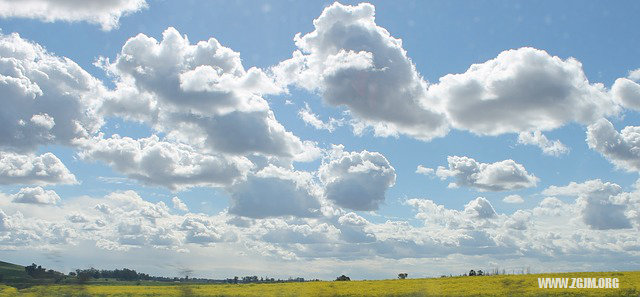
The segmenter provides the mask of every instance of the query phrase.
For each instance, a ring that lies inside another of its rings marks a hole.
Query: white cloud
[[[157,131],[167,133],[167,138],[206,150],[238,155],[245,155],[257,153],[295,159],[305,152],[308,145],[283,127],[276,119],[267,102],[261,96],[265,94],[276,94],[283,91],[262,70],[255,68],[244,70],[239,53],[223,46],[214,38],[192,44],[174,28],[164,30],[162,40],[158,41],[141,33],[127,41],[113,63],[104,57],[97,63],[115,77],[116,89],[107,96],[102,113],[145,122]]]
[[[612,124],[607,119],[602,119],[597,122],[589,126],[587,130],[587,143],[590,148],[600,153],[610,161],[618,168],[630,171],[640,171],[640,126],[628,126],[622,129],[620,132],[616,131]]]
[[[634,81],[640,81],[640,68],[629,72],[628,78]]]
[[[418,165],[416,170],[415,173],[424,175],[429,176],[435,174],[435,170],[433,168],[429,168],[425,167],[422,165]]]
[[[628,78],[618,78],[614,83],[611,88],[611,93],[614,100],[619,104],[627,108],[632,109],[637,111],[640,110],[640,84],[637,83],[640,82],[640,69],[638,69],[629,72]]]
[[[52,205],[57,204],[60,200],[60,198],[56,192],[52,190],[45,190],[40,187],[35,187],[31,188],[27,187],[25,188],[21,188],[19,192],[11,196],[13,198],[13,202],[19,203],[36,204],[47,204]]]
[[[543,152],[545,154],[553,156],[559,156],[563,154],[568,154],[569,150],[561,141],[557,140],[551,141],[543,134],[539,131],[535,131],[531,132],[523,132],[519,133],[518,138],[518,143],[528,145],[534,145],[539,147]]]
[[[495,210],[491,204],[486,198],[482,197],[478,197],[465,205],[464,210],[465,214],[472,218],[487,219],[493,218],[497,216]]]
[[[75,22],[82,21],[100,25],[103,30],[107,31],[118,27],[120,17],[136,12],[148,6],[145,0],[118,0],[114,1],[94,0],[74,1],[76,0],[25,0],[18,1],[12,0],[0,0],[0,17],[7,18],[14,17],[36,19],[46,22],[64,21],[69,22]]]
[[[55,123],[54,118],[45,113],[43,114],[39,114],[33,115],[30,121],[35,124],[47,129],[47,130],[51,130],[55,125]]]
[[[308,104],[309,103],[305,103],[305,108],[298,111],[298,115],[306,124],[310,125],[316,129],[321,130],[326,130],[330,132],[334,131],[336,127],[343,125],[343,121],[334,119],[335,118],[330,118],[328,122],[323,121],[315,114],[312,111]]]
[[[173,208],[181,211],[188,212],[189,210],[186,204],[177,197],[175,195],[172,199]]]
[[[215,187],[231,185],[235,181],[243,178],[254,165],[244,157],[227,156],[216,154],[204,154],[187,145],[162,141],[155,135],[137,140],[127,137],[121,137],[116,134],[109,138],[95,138],[82,143],[83,150],[78,154],[85,160],[101,160],[113,167],[117,171],[126,175],[131,178],[147,184],[164,186],[172,190],[183,189],[198,186],[211,186]]]
[[[92,76],[71,60],[58,57],[48,52],[41,46],[22,39],[17,33],[7,35],[0,34],[0,94],[3,106],[12,106],[12,108],[0,108],[0,147],[18,151],[28,150],[33,152],[39,145],[52,144],[71,145],[74,139],[85,137],[96,132],[101,127],[103,120],[97,112],[105,89],[101,82]]]
[[[556,186],[552,186],[541,192],[546,195],[562,195],[579,197],[576,201],[576,205],[580,212],[583,222],[594,229],[602,230],[632,228],[630,220],[625,214],[627,205],[621,203],[614,198],[617,195],[622,193],[622,188],[617,184],[608,182],[604,183],[598,179],[596,180],[590,180],[583,183],[572,182],[566,186],[560,187]]]
[[[519,195],[513,194],[514,195],[509,195],[503,198],[503,202],[515,204],[524,203],[524,199]]]
[[[462,186],[475,188],[481,191],[505,191],[533,187],[537,186],[538,178],[527,172],[523,165],[519,164],[512,160],[505,160],[493,163],[480,163],[469,157],[450,156],[447,158],[448,164],[448,168],[439,166],[435,174],[442,179],[454,178],[455,182],[451,183],[449,187],[458,187]]]
[[[320,215],[319,190],[312,180],[311,174],[300,171],[294,171],[270,165],[255,174],[249,175],[246,180],[233,185],[227,188],[231,196],[229,213],[252,218],[261,218],[282,216],[313,217]]]
[[[343,152],[341,146],[335,146],[327,161],[326,159],[318,170],[320,178],[324,185],[326,197],[340,206],[354,210],[377,210],[380,204],[384,202],[387,189],[395,184],[396,178],[395,170],[388,161],[382,154],[375,152],[369,152],[365,150],[360,152]]]
[[[41,155],[22,155],[10,152],[0,152],[0,184],[28,184],[33,185],[74,184],[78,183],[76,178],[58,158],[53,153],[45,153]]]
[[[386,136],[404,134],[423,140],[427,140],[445,135],[449,130],[444,115],[439,111],[433,102],[428,102],[426,96],[427,84],[420,75],[402,47],[402,41],[391,36],[389,32],[375,23],[374,6],[365,2],[356,6],[346,6],[339,3],[335,3],[324,9],[319,17],[313,21],[315,31],[302,35],[298,33],[294,39],[299,50],[294,52],[291,59],[282,62],[271,69],[282,85],[294,84],[308,90],[317,91],[328,104],[335,106],[346,106],[357,121],[365,127],[372,127],[377,136]]]
[[[590,84],[583,71],[581,63],[573,58],[563,60],[544,51],[531,48],[521,48],[502,52],[495,58],[480,64],[474,64],[463,74],[450,74],[440,78],[440,82],[429,87],[429,96],[442,101],[448,117],[453,127],[482,135],[498,135],[503,133],[552,130],[571,122],[589,124],[604,116],[616,114],[619,110],[602,84]]]

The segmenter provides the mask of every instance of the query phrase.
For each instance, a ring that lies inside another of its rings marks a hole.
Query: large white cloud
[[[239,53],[223,46],[214,38],[192,44],[174,28],[169,28],[163,32],[163,39],[159,42],[153,38],[140,34],[128,40],[114,62],[102,57],[100,65],[116,78],[116,89],[107,95],[102,109],[103,113],[134,120],[144,121],[158,131],[166,133],[168,138],[207,150],[240,155],[258,153],[296,159],[304,159],[303,155],[313,144],[309,142],[304,142],[283,127],[276,119],[267,102],[260,95],[278,93],[282,91],[262,70],[255,68],[244,70]]]
[[[229,213],[254,218],[259,218],[283,216],[306,217],[315,217],[321,214],[320,210],[321,204],[319,200],[320,190],[315,184],[310,173],[299,171],[294,171],[270,165],[255,174],[249,175],[246,180],[227,188],[231,196]]]
[[[588,127],[586,140],[589,147],[600,153],[613,163],[617,167],[629,171],[640,171],[640,126],[628,126],[623,128],[619,133],[609,121],[605,119],[601,119]]]
[[[0,34],[0,101],[3,107],[0,111],[0,146],[12,150],[35,150],[39,144],[71,144],[73,140],[97,132],[103,121],[98,112],[105,90],[103,84],[69,59],[58,57],[48,52],[41,46],[22,39],[17,33],[7,35]]]
[[[73,0],[0,0],[0,17],[6,18],[13,17],[37,19],[47,22],[62,21],[72,22],[83,21],[95,24],[99,24],[103,30],[107,31],[118,27],[120,17],[140,10],[147,7],[146,0],[85,0],[81,1]]]
[[[163,186],[173,190],[197,186],[228,186],[238,179],[242,179],[253,166],[249,160],[243,157],[204,154],[187,145],[162,141],[154,135],[147,138],[135,139],[115,135],[109,138],[97,138],[84,141],[82,145],[83,150],[78,154],[85,160],[100,160],[112,166],[115,170],[143,183]]]
[[[15,184],[47,185],[58,184],[77,184],[76,178],[58,158],[53,153],[45,153],[41,155],[32,155],[34,154],[23,155],[10,152],[4,152],[0,151],[0,185]]]
[[[326,197],[340,206],[354,210],[377,210],[380,204],[384,202],[387,189],[395,184],[396,178],[395,170],[388,161],[381,153],[365,151],[357,152],[343,152],[341,146],[336,146],[328,158],[321,166],[318,171],[320,178],[324,185]]]
[[[615,114],[619,109],[602,84],[592,84],[587,80],[580,62],[572,58],[564,60],[556,56],[551,56],[545,51],[532,48],[521,48],[502,52],[495,58],[480,64],[471,65],[464,74],[450,74],[440,78],[439,83],[429,86],[429,96],[442,101],[449,120],[453,127],[482,135],[497,135],[503,133],[552,130],[571,122],[589,124],[604,116]]]
[[[440,165],[436,171],[436,175],[442,179],[454,178],[455,182],[451,183],[449,187],[457,187],[462,186],[475,188],[481,191],[505,191],[533,187],[537,186],[538,178],[534,175],[527,172],[524,166],[512,160],[505,160],[493,163],[481,163],[471,158],[462,156],[450,156],[447,158],[448,164],[448,169]]]
[[[576,201],[576,205],[580,212],[583,221],[592,228],[601,230],[631,228],[632,226],[630,220],[625,214],[628,205],[621,203],[614,197],[622,193],[622,189],[618,184],[607,182],[605,183],[600,180],[590,180],[583,183],[577,183],[573,182],[565,186],[560,187],[556,186],[552,186],[544,190],[542,193],[549,196],[556,195],[574,196],[579,198]]]
[[[373,127],[375,134],[385,136],[401,133],[424,140],[445,135],[449,130],[444,116],[433,102],[427,102],[426,95],[427,84],[420,75],[402,47],[402,41],[391,36],[389,32],[375,23],[374,8],[371,4],[363,3],[356,6],[346,6],[339,3],[335,3],[324,9],[319,17],[313,21],[314,31],[304,35],[296,34],[295,43],[299,50],[295,51],[291,59],[284,61],[271,69],[281,83],[285,85],[292,84],[320,93],[326,102],[334,106],[346,106],[361,125]]]

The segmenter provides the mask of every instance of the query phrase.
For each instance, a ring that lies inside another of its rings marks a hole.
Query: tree
[[[398,279],[407,279],[405,278],[409,275],[406,273],[401,273],[399,274],[398,275]]]
[[[478,270],[477,275],[479,276],[483,276],[484,274],[482,270]]]
[[[476,276],[476,272],[472,269],[471,271],[470,269],[469,276]]]
[[[350,278],[348,276],[342,275],[338,277],[337,276],[336,281],[350,281]]]

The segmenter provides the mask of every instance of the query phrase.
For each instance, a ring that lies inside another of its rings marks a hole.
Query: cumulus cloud
[[[13,198],[13,202],[19,203],[36,204],[45,204],[52,205],[57,204],[60,200],[60,198],[56,192],[52,190],[45,190],[40,187],[27,187],[25,188],[21,188],[19,192],[11,196]]]
[[[416,170],[415,173],[421,174],[423,175],[430,176],[434,174],[435,172],[435,170],[431,168],[424,167],[423,165],[418,165]]]
[[[22,155],[10,152],[0,152],[0,185],[17,184],[45,185],[62,184],[77,184],[76,178],[58,158],[53,153],[45,153],[41,155],[36,155],[30,154],[26,155]]]
[[[503,202],[515,204],[524,203],[524,199],[519,195],[513,194],[514,195],[509,195],[503,198]]]
[[[395,170],[388,161],[381,153],[365,151],[357,152],[346,152],[342,151],[343,147],[339,146],[335,146],[328,159],[320,167],[318,171],[320,178],[324,185],[326,197],[340,206],[354,210],[377,210],[380,204],[384,202],[386,190],[394,185],[396,180],[396,175]]]
[[[249,175],[246,180],[227,188],[231,198],[230,203],[229,213],[252,218],[261,218],[282,216],[313,217],[320,215],[320,209],[321,205],[319,199],[320,194],[311,174],[303,171],[294,171],[270,165],[255,174]]]
[[[69,22],[73,22],[82,21],[100,25],[103,30],[107,31],[118,27],[120,17],[136,12],[148,6],[145,0],[118,0],[114,1],[92,0],[81,1],[67,0],[30,0],[26,1],[4,0],[0,0],[0,17],[6,18],[10,18],[14,17],[36,19],[46,22],[64,21]]]
[[[329,121],[327,122],[322,121],[316,114],[314,114],[308,104],[309,103],[305,103],[305,108],[299,110],[298,115],[305,123],[305,124],[310,125],[316,129],[321,130],[326,130],[330,132],[334,131],[336,127],[343,125],[343,121],[332,118],[329,118]]]
[[[39,145],[52,144],[60,144],[71,145],[74,139],[85,137],[96,132],[101,127],[103,120],[97,111],[100,106],[105,89],[101,82],[92,76],[71,60],[58,57],[46,51],[42,46],[30,42],[13,33],[9,35],[0,34],[0,96],[3,106],[12,106],[12,108],[0,108],[0,147],[12,150],[35,150]]]
[[[539,131],[535,131],[531,132],[523,132],[519,133],[518,138],[518,143],[528,145],[534,145],[539,147],[545,155],[558,156],[565,154],[569,152],[569,150],[561,141],[557,140],[551,141],[543,134]]]
[[[495,58],[480,64],[474,64],[463,74],[450,74],[440,78],[439,83],[429,86],[429,96],[442,100],[447,116],[453,127],[482,135],[497,135],[505,133],[552,130],[571,122],[590,124],[602,117],[618,113],[618,107],[611,99],[603,85],[589,83],[583,71],[581,63],[572,57],[564,60],[556,56],[551,56],[546,51],[530,48],[521,48],[502,52]]]
[[[605,183],[598,179],[596,180],[590,180],[583,183],[572,182],[566,186],[552,186],[544,190],[542,193],[549,196],[557,195],[572,196],[578,197],[575,203],[580,211],[582,220],[593,229],[601,230],[631,228],[632,227],[629,218],[624,214],[628,206],[620,203],[614,197],[622,193],[622,189],[618,184],[607,182]]]
[[[611,93],[614,100],[619,104],[627,108],[632,109],[637,111],[640,110],[640,84],[637,83],[640,82],[640,68],[630,72],[627,78],[618,78],[614,83],[611,88]]]
[[[623,128],[619,133],[609,121],[605,119],[601,119],[587,128],[587,143],[590,148],[600,153],[610,161],[618,168],[630,171],[640,171],[640,127],[636,126],[628,126]]]
[[[160,42],[143,34],[139,34],[127,41],[113,63],[104,57],[97,63],[109,72],[116,80],[116,89],[107,95],[101,111],[105,114],[146,122],[156,130],[167,134],[168,138],[211,151],[240,155],[258,153],[295,159],[305,152],[310,143],[304,142],[283,127],[276,119],[267,102],[261,96],[265,94],[277,94],[283,90],[259,68],[244,69],[239,53],[223,46],[214,38],[193,44],[173,28],[167,28]]]
[[[372,127],[376,135],[383,136],[395,135],[399,133],[424,140],[445,135],[449,131],[444,115],[426,97],[427,84],[420,75],[402,47],[402,41],[391,36],[389,32],[375,23],[374,8],[371,4],[363,3],[356,6],[349,6],[335,3],[324,9],[319,17],[313,21],[314,31],[303,35],[297,34],[294,39],[298,50],[294,52],[291,59],[284,61],[271,69],[282,85],[294,84],[305,89],[318,92],[328,104],[335,106],[345,106],[363,127]]]
[[[211,186],[215,187],[231,185],[234,181],[243,178],[254,165],[244,157],[204,154],[187,145],[162,141],[155,135],[146,138],[136,139],[114,135],[109,138],[96,138],[85,141],[81,144],[83,149],[79,154],[84,160],[100,160],[112,166],[115,170],[143,183],[162,186],[175,190],[198,186]]]
[[[181,211],[188,212],[189,210],[186,204],[176,196],[175,195],[172,199],[173,208]]]
[[[455,182],[449,184],[450,187],[472,187],[482,191],[505,191],[533,187],[537,186],[538,178],[527,172],[523,165],[519,164],[512,160],[505,160],[493,163],[480,163],[470,157],[450,156],[447,158],[448,164],[448,169],[440,165],[436,171],[436,175],[442,179],[454,178]]]

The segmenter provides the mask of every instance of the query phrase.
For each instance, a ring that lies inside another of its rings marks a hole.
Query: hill
[[[21,287],[25,287],[33,283],[34,279],[26,273],[24,266],[14,264],[0,261],[0,283],[7,284],[12,286]]]

